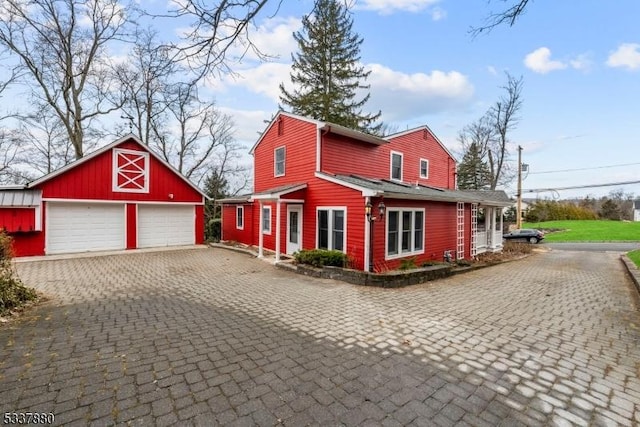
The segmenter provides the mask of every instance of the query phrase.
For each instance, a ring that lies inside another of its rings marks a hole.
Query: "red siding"
[[[157,160],[153,156],[149,156],[149,193],[112,192],[113,165],[112,158],[112,149],[86,162],[78,165],[38,186],[43,191],[42,198],[105,200],[140,201],[179,202],[187,202],[202,203],[202,195],[186,183],[173,171]],[[116,147],[132,150],[149,151],[133,140],[128,140]]]
[[[13,232],[24,232],[33,231],[35,228],[35,208],[0,208],[0,228],[10,233]]]
[[[195,208],[196,219],[195,228],[195,244],[203,244],[205,240],[204,225],[204,205],[196,205]]]
[[[348,175],[354,174],[365,177],[378,178],[389,178],[390,174],[389,161],[387,157],[386,163],[381,159],[385,155],[380,146],[355,140],[337,135],[329,134],[323,136],[322,144],[321,171],[330,173]]]
[[[396,138],[390,138],[390,144],[382,147],[382,151],[386,153],[386,159],[387,165],[390,165],[390,152],[395,151],[403,153],[403,181],[412,183],[419,182],[425,185],[451,189],[455,188],[455,180],[456,166],[455,161],[427,129],[421,128],[414,131]],[[429,170],[428,179],[420,178],[419,169],[421,158],[429,161]]]
[[[317,129],[315,124],[285,116],[280,116],[282,121],[282,134],[279,134],[279,127],[276,123],[268,129],[259,144],[254,149],[254,191],[259,192],[291,183],[304,183],[313,177],[316,167],[316,153]],[[274,149],[285,146],[285,176],[274,177]]]
[[[425,213],[424,254],[410,255],[402,258],[385,260],[386,250],[386,220],[377,221],[374,226],[374,268],[377,272],[397,269],[403,259],[414,258],[417,266],[428,260],[443,261],[444,251],[449,250],[455,251],[457,242],[457,207],[456,203],[446,203],[385,199],[386,208],[425,208]],[[376,207],[380,199],[373,199],[371,203]]]
[[[257,223],[255,223],[254,218],[258,213],[257,209],[254,214],[254,204],[250,203],[239,205],[235,204],[231,205],[224,205],[222,213],[222,240],[229,241],[233,241],[249,245],[257,245],[257,227]],[[237,206],[244,206],[244,228],[239,230],[236,226],[236,210]]]
[[[126,249],[133,249],[137,248],[137,205],[129,203],[126,206]]]

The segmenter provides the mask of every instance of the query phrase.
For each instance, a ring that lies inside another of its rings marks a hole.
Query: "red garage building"
[[[204,242],[204,195],[202,191],[150,150],[135,136],[129,135],[52,173],[25,185],[0,188],[0,226],[13,237],[16,256],[25,256],[196,244]]]

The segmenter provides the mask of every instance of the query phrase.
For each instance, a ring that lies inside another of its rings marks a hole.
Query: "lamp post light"
[[[373,206],[369,198],[365,205],[365,212],[367,220],[369,224],[370,237],[369,242],[369,272],[373,273],[374,265],[373,249],[374,247],[374,224],[376,220],[376,216],[372,214],[372,210]],[[382,199],[378,205],[378,211],[379,219],[382,220],[385,213],[386,207]]]

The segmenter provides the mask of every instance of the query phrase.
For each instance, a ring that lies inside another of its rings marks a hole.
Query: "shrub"
[[[0,231],[0,316],[13,309],[21,306],[28,301],[36,299],[37,295],[34,289],[25,287],[16,276],[12,263],[13,254],[12,245],[12,238],[3,231]]]
[[[206,241],[212,242],[216,242],[220,240],[221,236],[221,218],[215,218],[209,220],[206,225],[205,230],[205,237]]]
[[[403,259],[400,261],[399,270],[408,270],[417,268],[416,262],[416,258],[406,258],[408,259]]]
[[[297,263],[311,265],[315,267],[331,266],[340,267],[344,267],[348,265],[349,260],[347,255],[340,251],[334,250],[314,249],[312,250],[302,250],[295,253],[294,257]]]

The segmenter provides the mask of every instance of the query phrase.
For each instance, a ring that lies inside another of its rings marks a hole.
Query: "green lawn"
[[[627,255],[636,265],[639,269],[640,267],[640,250],[633,250],[635,251],[628,252]]]
[[[545,242],[569,242],[592,241],[640,241],[640,222],[607,221],[605,220],[580,220],[576,221],[553,221],[537,223],[524,223],[522,228],[554,229],[561,229],[565,231],[547,233],[545,236]]]

